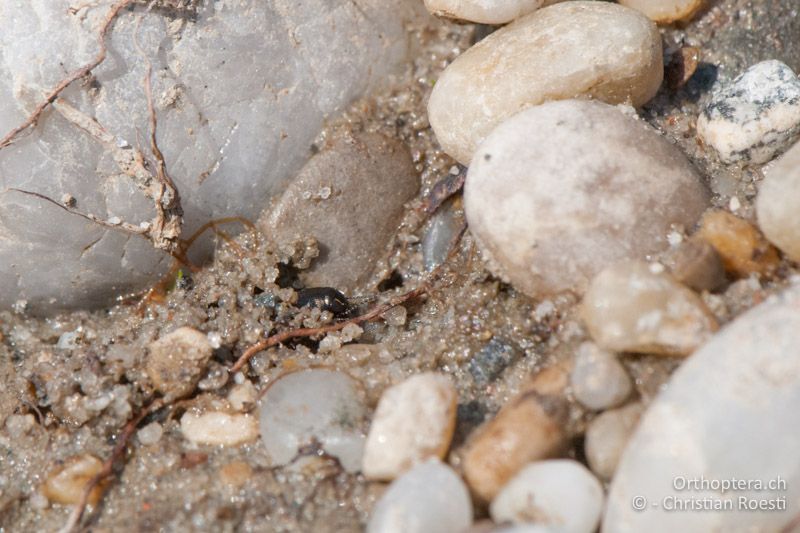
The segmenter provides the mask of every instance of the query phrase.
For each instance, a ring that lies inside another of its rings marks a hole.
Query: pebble
[[[231,414],[219,411],[212,411],[199,414],[188,412],[183,415],[180,422],[181,431],[186,439],[196,444],[231,446],[236,446],[254,441],[258,438],[259,430],[257,418],[247,414]]]
[[[721,257],[725,270],[739,277],[746,277],[754,273],[764,275],[768,275],[775,271],[780,263],[780,259],[777,251],[755,227],[747,221],[723,210],[712,210],[703,215],[697,235],[712,245]]]
[[[640,107],[655,95],[663,79],[663,67],[661,39],[655,24],[637,11],[611,3],[588,1],[571,1],[560,3],[535,11],[496,31],[465,52],[446,68],[434,86],[428,105],[429,121],[443,150],[464,165],[469,165],[476,148],[496,126],[521,110],[551,100],[585,97],[613,103],[628,103]]]
[[[436,459],[431,459],[416,466],[391,483],[374,508],[366,529],[367,533],[453,533],[467,529],[472,524],[473,516],[472,504],[466,487],[458,475],[449,467]]]
[[[233,409],[237,411],[244,412],[248,411],[255,405],[258,398],[258,393],[254,385],[249,381],[244,381],[243,383],[234,385],[228,394],[227,399]]]
[[[693,237],[680,243],[668,256],[665,263],[673,277],[681,283],[697,291],[713,291],[722,287],[726,282],[725,268],[720,255],[714,247],[706,241],[700,238]]]
[[[800,133],[800,81],[790,67],[778,60],[767,60],[753,65],[730,83],[716,91],[698,119],[697,132],[699,137],[718,152],[721,160],[726,163],[741,161],[758,164],[768,162],[794,142]]]
[[[602,486],[592,473],[577,461],[564,459],[557,459],[532,463],[519,472],[501,491],[491,503],[490,512],[492,519],[496,522],[530,523],[557,527],[562,533],[594,533],[598,526],[603,508],[604,495]]]
[[[703,5],[705,0],[619,0],[619,4],[635,9],[641,12],[657,23],[662,24],[689,20]]]
[[[768,240],[778,247],[793,260],[800,262],[800,219],[798,215],[800,211],[800,143],[797,143],[768,169],[759,189],[755,203],[758,222],[759,226]]]
[[[359,383],[346,373],[322,368],[288,373],[270,385],[260,403],[260,422],[262,441],[274,465],[286,465],[293,461],[303,447],[316,443],[327,453],[337,458],[346,471],[355,472],[360,469],[364,448],[367,412],[364,393]]]
[[[476,383],[481,386],[488,384],[498,378],[505,369],[520,357],[520,351],[506,340],[498,338],[493,338],[478,351],[469,361],[468,368]]]
[[[322,252],[310,268],[301,272],[301,280],[309,287],[334,287],[347,293],[367,278],[397,230],[405,203],[415,197],[419,187],[419,180],[407,148],[400,142],[378,134],[346,134],[338,135],[306,164],[272,209],[265,211],[258,223],[265,233],[280,242],[311,236],[317,239]],[[329,189],[324,198],[316,193],[321,189]]]
[[[253,469],[249,464],[243,461],[233,461],[221,467],[218,474],[221,482],[233,488],[239,488],[249,481],[253,476]]]
[[[606,410],[590,422],[586,432],[584,444],[586,459],[591,469],[597,476],[606,481],[612,479],[624,449],[637,424],[643,410],[643,406],[637,402],[617,409]]]
[[[60,467],[50,473],[44,484],[42,491],[49,501],[62,504],[76,504],[80,502],[87,483],[103,470],[103,462],[93,455],[85,454],[68,458]],[[94,487],[90,493],[88,501],[89,505],[95,505],[99,502],[105,487],[105,483],[100,483]]]
[[[457,197],[444,203],[431,218],[428,228],[422,240],[421,246],[424,267],[427,272],[432,271],[446,261],[456,238],[465,225],[462,203]]]
[[[706,209],[708,195],[698,176],[683,154],[645,123],[623,113],[624,109],[599,102],[578,100],[566,100],[543,104],[520,113],[499,126],[481,146],[467,176],[464,195],[466,213],[471,233],[476,239],[494,274],[510,282],[519,290],[534,297],[571,290],[581,293],[600,270],[622,259],[641,258],[667,247],[667,236],[674,224],[691,228]]]
[[[577,400],[586,407],[593,410],[602,410],[620,405],[630,394],[633,388],[631,380],[625,369],[614,354],[600,348],[592,343],[584,343],[578,348],[571,376],[572,392]]]
[[[368,479],[379,480],[392,480],[416,464],[432,457],[443,458],[449,448],[455,427],[456,417],[457,393],[450,379],[445,375],[423,372],[385,390],[381,397],[375,412],[364,449],[363,472]]]
[[[510,22],[545,5],[556,2],[560,0],[425,0],[425,5],[429,12],[437,16],[479,23],[497,25]]]
[[[716,320],[699,297],[664,272],[654,272],[649,264],[633,261],[616,264],[601,272],[592,282],[581,305],[581,314],[592,339],[600,346],[610,351],[680,356],[687,356],[706,341],[717,328]]]
[[[137,433],[137,438],[142,445],[152,445],[157,443],[161,438],[163,434],[163,428],[159,422],[153,422],[141,428]]]
[[[213,352],[211,345],[206,335],[195,329],[188,327],[181,327],[149,344],[146,365],[146,372],[156,389],[163,394],[168,401],[183,397],[192,393],[200,380]]]
[[[524,392],[512,400],[501,409],[495,418],[483,424],[470,438],[463,455],[463,472],[470,489],[477,498],[486,502],[491,501],[504,485],[510,479],[529,462],[551,457],[561,450],[566,438],[560,422],[558,407],[543,403],[541,395],[532,391]]]
[[[611,485],[603,530],[618,533],[638,532],[781,531],[797,517],[797,503],[800,499],[800,463],[797,452],[800,447],[800,361],[796,354],[800,341],[800,286],[793,285],[736,318],[677,369],[659,395],[648,407],[624,451]],[[677,512],[649,505],[644,513],[633,509],[631,504],[633,496],[641,496],[649,502],[664,502],[666,498],[729,502],[731,509]],[[753,485],[732,490],[705,490],[697,486],[706,479],[706,486],[726,480],[741,480],[766,483],[777,478],[783,480],[781,485],[756,491]],[[750,510],[749,503],[777,504],[779,498],[785,498],[784,508],[762,511]],[[687,483],[695,479],[694,489]]]

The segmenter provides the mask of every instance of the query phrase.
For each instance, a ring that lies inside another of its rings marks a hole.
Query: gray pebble
[[[632,390],[632,382],[625,369],[613,354],[592,343],[587,342],[582,344],[578,349],[571,374],[571,381],[572,391],[577,400],[589,409],[596,410],[602,410],[619,405],[629,396]]]

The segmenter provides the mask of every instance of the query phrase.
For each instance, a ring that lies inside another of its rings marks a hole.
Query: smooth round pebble
[[[512,21],[543,6],[554,3],[561,0],[425,0],[425,5],[429,12],[437,16],[486,24],[504,24]]]
[[[716,320],[697,294],[679,283],[666,273],[654,271],[654,267],[638,260],[616,264],[604,270],[592,282],[584,297],[581,307],[581,314],[592,338],[600,347],[617,352],[628,352],[680,356],[688,355],[710,338],[717,327]]]
[[[675,371],[664,389],[648,407],[624,450],[611,485],[602,531],[618,533],[653,533],[729,531],[784,531],[797,518],[800,499],[800,359],[800,286],[794,285],[737,317]],[[727,509],[672,510],[687,500],[692,505],[730,505]],[[666,505],[650,506],[642,513],[631,506],[634,496]],[[736,488],[722,492],[719,483],[737,483]],[[752,506],[773,505],[773,509],[757,510]]]
[[[62,504],[76,504],[80,502],[86,486],[92,478],[101,472],[103,468],[103,461],[92,455],[85,454],[71,457],[49,474],[44,484],[42,491],[49,501]],[[104,490],[104,484],[100,483],[91,490],[88,501],[89,505],[96,505],[100,499]]]
[[[711,99],[697,120],[697,135],[717,151],[721,160],[727,164],[742,160],[751,163],[766,163],[790,146],[800,136],[800,81],[790,67],[778,60],[768,60],[753,65],[730,83],[722,87],[712,95]]]
[[[613,476],[625,446],[634,430],[643,410],[643,406],[637,402],[623,407],[606,411],[602,413],[590,422],[585,435],[585,454],[591,470],[599,477],[604,480],[610,480]]]
[[[258,436],[258,420],[249,414],[231,414],[219,411],[211,411],[199,414],[188,412],[183,415],[180,423],[181,431],[186,439],[196,444],[230,446],[236,446],[255,441]]]
[[[708,210],[701,219],[700,227],[696,235],[711,244],[716,250],[722,260],[725,269],[735,275],[741,277],[747,277],[754,273],[768,275],[775,271],[779,265],[780,259],[777,251],[759,231],[749,222],[723,210]]]
[[[797,143],[768,169],[759,190],[755,203],[758,223],[766,238],[795,261],[800,261],[800,206],[800,143]]]
[[[363,473],[370,480],[392,480],[416,464],[432,457],[443,458],[449,448],[455,427],[456,418],[457,392],[450,379],[445,375],[423,372],[385,390],[381,397],[374,415],[364,450]]]
[[[444,151],[465,165],[469,164],[477,147],[497,125],[521,110],[551,100],[585,97],[613,103],[629,103],[640,107],[655,95],[663,79],[663,67],[661,38],[654,23],[637,11],[611,3],[590,1],[569,1],[539,9],[494,32],[461,55],[446,68],[434,86],[428,105],[429,121]]]
[[[462,531],[472,525],[473,515],[472,504],[466,487],[460,478],[453,470],[435,458],[416,466],[391,483],[374,508],[366,529],[367,533],[450,533]]]
[[[602,410],[619,405],[629,396],[633,388],[631,380],[625,369],[615,355],[603,349],[592,343],[584,343],[578,348],[571,374],[571,381],[572,391],[576,399],[587,408],[594,410]]]
[[[604,495],[602,486],[595,476],[581,464],[574,460],[558,459],[532,463],[519,472],[501,491],[490,505],[490,515],[495,522],[531,523],[557,527],[562,533],[592,533],[596,530],[602,512]]]
[[[721,257],[716,248],[702,238],[695,236],[682,242],[674,249],[670,251],[665,263],[676,280],[697,291],[711,291],[721,288],[726,282],[725,268]]]
[[[163,336],[149,344],[146,362],[146,372],[156,389],[162,393],[169,400],[176,399],[192,393],[197,385],[212,355],[213,350],[207,335],[193,328],[187,327],[181,327]]]
[[[619,4],[635,9],[641,12],[657,23],[668,23],[686,20],[692,17],[703,5],[706,0],[618,0]]]
[[[605,267],[622,259],[641,258],[667,247],[667,237],[673,225],[692,227],[706,208],[708,195],[698,176],[683,154],[642,121],[625,114],[620,108],[599,102],[579,100],[566,100],[543,104],[519,113],[499,126],[481,146],[467,176],[464,195],[466,214],[470,229],[495,274],[512,283],[518,290],[535,297],[567,290],[583,292],[593,276]]]
[[[359,471],[363,455],[367,412],[364,394],[358,382],[346,373],[325,369],[310,369],[286,374],[274,382],[267,390],[260,402],[260,424],[262,440],[274,465],[287,465],[297,456],[299,449],[316,441],[329,455],[336,456],[347,472]]]

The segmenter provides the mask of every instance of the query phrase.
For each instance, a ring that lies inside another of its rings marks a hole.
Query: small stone
[[[606,411],[602,413],[590,422],[585,435],[585,454],[589,465],[593,472],[602,479],[607,481],[612,479],[623,451],[638,422],[640,416],[643,411],[643,406],[637,402],[620,408]]]
[[[635,10],[606,2],[572,1],[560,3],[535,11],[496,31],[465,52],[444,70],[431,93],[428,109],[430,123],[443,150],[464,165],[469,165],[475,150],[496,126],[521,110],[551,100],[586,97],[614,104],[627,103],[640,107],[655,95],[663,79],[663,66],[661,38],[654,23]]]
[[[404,204],[415,196],[420,183],[407,149],[401,142],[376,134],[344,135],[335,138],[329,146],[314,156],[291,183],[272,210],[265,211],[259,222],[265,233],[280,242],[311,236],[318,240],[321,252],[310,268],[301,272],[301,279],[308,287],[334,287],[345,292],[353,289],[370,275],[377,259],[385,250],[397,228],[403,213]],[[303,192],[317,191],[325,187],[331,189],[326,200],[310,194],[306,199]]]
[[[466,486],[456,473],[437,459],[431,459],[416,466],[391,483],[374,508],[366,529],[367,533],[450,533],[462,531],[472,525],[473,515],[472,504]]]
[[[497,338],[493,338],[470,359],[468,367],[470,372],[478,385],[485,385],[499,377],[503,370],[520,357],[519,350],[505,340]]]
[[[196,444],[231,446],[236,446],[257,440],[259,431],[258,422],[254,417],[247,414],[231,414],[219,411],[213,411],[200,414],[195,414],[188,412],[181,418],[181,430],[185,438]]]
[[[103,470],[103,464],[101,460],[92,455],[85,454],[78,456],[74,456],[66,460],[64,464],[49,474],[43,488],[43,493],[51,502],[63,504],[76,504],[80,502],[86,486],[91,480]],[[89,505],[96,505],[99,501],[104,490],[104,483],[98,483],[90,493],[88,501]]]
[[[671,23],[677,21],[685,21],[691,18],[703,5],[705,0],[619,0],[619,4],[638,10],[647,16],[652,20],[660,24]]]
[[[571,376],[572,391],[576,399],[586,407],[593,410],[601,410],[620,405],[630,394],[633,388],[631,380],[625,369],[614,355],[592,343],[584,343],[578,348]]]
[[[540,401],[540,394],[523,392],[502,408],[494,419],[487,422],[474,433],[468,442],[463,457],[463,470],[465,478],[472,492],[480,499],[487,502],[492,500],[506,482],[510,479],[529,462],[546,458],[554,455],[564,446],[565,436],[557,416],[551,416]]]
[[[466,223],[464,217],[462,203],[459,199],[455,198],[444,203],[431,218],[427,231],[423,237],[421,245],[424,267],[427,272],[432,271],[446,261],[455,239]]]
[[[601,484],[588,469],[576,461],[562,459],[536,462],[527,466],[508,483],[491,503],[490,510],[491,516],[496,523],[510,522],[552,526],[565,533],[594,533],[598,526],[603,508],[604,494]]]
[[[429,12],[437,16],[479,23],[496,25],[508,23],[543,6],[554,3],[561,0],[425,0],[425,5]]]
[[[443,458],[449,448],[455,427],[457,395],[454,385],[447,376],[434,373],[422,373],[384,390],[374,414],[364,451],[363,472],[368,479],[379,480],[392,480],[413,466],[432,457]]]
[[[146,364],[146,371],[155,387],[159,391],[169,400],[180,398],[193,392],[203,374],[213,351],[206,335],[195,329],[188,327],[181,327],[151,343],[148,347],[148,354]]]
[[[8,435],[13,441],[19,439],[30,432],[36,424],[36,420],[32,414],[26,414],[24,415],[10,415],[5,421],[5,428]]]
[[[706,213],[702,218],[697,235],[712,245],[721,257],[725,269],[735,275],[741,277],[746,277],[754,273],[768,275],[775,271],[780,261],[777,251],[758,230],[752,224],[725,211],[719,210],[714,210]]]
[[[137,433],[137,438],[142,445],[152,445],[157,443],[161,438],[163,434],[163,427],[157,422],[153,422],[141,428]]]
[[[620,108],[593,101],[568,100],[543,104],[522,112],[500,125],[481,146],[466,178],[464,198],[469,229],[487,258],[491,271],[533,298],[569,290],[581,293],[600,270],[622,259],[642,259],[667,247],[667,236],[675,225],[691,228],[706,209],[708,195],[700,179],[683,154],[645,123],[622,113]],[[597,5],[614,6],[599,1]]]
[[[796,284],[737,317],[677,369],[659,395],[648,407],[624,450],[612,482],[602,530],[617,533],[651,533],[731,531],[782,531],[796,519],[800,497],[800,430],[800,358],[796,356],[800,338],[800,287]],[[686,498],[702,504],[704,498],[730,506],[723,509],[707,507],[693,512],[678,512],[678,507],[650,506],[643,512],[630,505],[636,495],[648,502],[682,503]],[[774,505],[769,509],[755,510],[751,505]],[[737,483],[726,490],[720,483]]]
[[[697,132],[701,139],[715,149],[724,163],[731,163],[742,160],[755,164],[768,162],[794,142],[800,133],[800,81],[790,67],[778,60],[768,60],[753,65],[730,83],[714,93],[709,103],[699,117],[697,124]]]
[[[696,291],[713,291],[722,287],[726,282],[725,270],[722,259],[716,249],[706,241],[700,238],[691,238],[679,244],[667,258],[666,265],[675,279]]]
[[[798,143],[769,168],[759,190],[755,203],[758,223],[766,238],[779,248],[793,260],[800,262],[800,207],[800,143]]]
[[[708,339],[717,328],[716,320],[697,295],[665,273],[654,273],[645,262],[625,262],[607,268],[594,279],[584,297],[581,310],[582,316],[592,338],[601,347],[616,352],[648,353],[675,356],[687,356]]]
[[[286,465],[293,461],[302,448],[316,443],[327,453],[337,458],[346,471],[355,472],[359,470],[363,454],[367,412],[364,393],[357,381],[345,373],[326,369],[312,369],[289,373],[281,377],[270,385],[259,404],[262,441],[274,465]]]
[[[243,461],[234,461],[225,465],[219,469],[219,478],[222,483],[233,488],[239,488],[252,478],[253,474],[253,469],[249,464]]]
[[[244,383],[234,385],[228,394],[228,401],[234,410],[242,412],[249,411],[255,404],[258,398],[258,393],[253,384],[249,381],[242,382]]]

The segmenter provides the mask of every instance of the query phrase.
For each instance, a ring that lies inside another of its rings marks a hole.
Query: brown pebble
[[[696,291],[713,291],[720,288],[726,283],[725,270],[721,257],[715,248],[705,240],[698,238],[690,238],[679,245],[666,260],[666,265],[675,279]]]
[[[48,477],[43,488],[44,495],[52,502],[63,504],[78,504],[81,500],[82,496],[87,484],[103,470],[103,464],[101,460],[92,455],[86,454],[68,458],[63,464],[55,469]],[[99,501],[106,485],[101,482],[96,485],[89,494],[88,503],[95,506]]]
[[[253,469],[249,464],[243,461],[234,461],[225,465],[219,469],[219,477],[221,482],[234,488],[238,488],[245,484],[253,475]]]
[[[752,224],[725,211],[719,210],[713,210],[707,212],[702,218],[697,236],[709,242],[718,252],[727,271],[739,277],[746,277],[753,273],[768,275],[776,269],[780,260],[777,251]]]
[[[543,396],[534,391],[525,391],[502,408],[496,417],[479,428],[467,444],[463,459],[463,469],[465,478],[470,488],[477,498],[486,502],[491,501],[504,485],[529,462],[553,456],[564,446],[565,436],[560,423],[559,405],[555,397]]]
[[[669,60],[666,66],[665,78],[670,89],[677,90],[684,86],[692,76],[696,70],[699,63],[700,53],[700,48],[689,46],[684,46],[673,54]]]
[[[184,469],[190,469],[194,467],[205,463],[208,459],[208,454],[202,452],[190,451],[181,454],[180,467]]]

